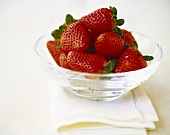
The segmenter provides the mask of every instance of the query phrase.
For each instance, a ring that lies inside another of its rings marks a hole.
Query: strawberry
[[[104,69],[104,67],[107,63],[106,59],[102,56],[97,54],[92,54],[80,52],[74,51],[70,51],[67,56],[67,61],[69,65],[73,70],[81,72],[96,73],[102,73]]]
[[[94,43],[94,48],[96,52],[97,53],[103,56],[108,59],[112,59],[118,57],[121,53],[123,50],[124,46],[124,42],[122,38],[120,36],[113,32],[107,32],[100,34],[96,39]]]
[[[83,23],[83,25],[92,31],[93,31],[100,34],[101,33],[114,30],[117,29],[117,25],[121,26],[124,22],[124,20],[122,19],[117,20],[116,14],[117,16],[117,11],[115,7],[110,7],[110,9],[106,8],[102,8],[98,9],[87,15],[83,16],[80,20],[81,23]]]
[[[114,70],[115,73],[126,72],[138,70],[146,67],[147,65],[147,64],[144,58],[139,52],[139,51],[134,48],[130,47],[132,48],[127,48],[120,56],[117,62],[116,66]]]
[[[75,22],[75,23],[70,24],[67,28],[62,34],[60,38],[60,44],[62,49],[66,52],[73,51],[71,50],[82,52],[84,52],[88,50],[90,43],[90,36],[87,29],[80,23],[79,22]]]
[[[124,29],[121,29],[122,33],[122,37],[125,43],[126,44],[131,45],[129,46],[133,47],[137,48],[137,44],[135,39],[131,32]]]
[[[64,52],[62,52],[59,57],[59,59],[61,67],[65,68],[70,69],[70,66],[68,65],[67,58],[67,54]]]
[[[54,40],[54,41],[51,40],[46,43],[48,44],[46,44],[49,51],[51,55],[57,64],[60,66],[60,62],[59,58],[60,54],[64,51],[58,46],[58,40]]]

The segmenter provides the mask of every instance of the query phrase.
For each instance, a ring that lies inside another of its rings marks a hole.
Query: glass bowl
[[[99,74],[86,73],[82,72],[78,72],[66,69],[60,67],[55,63],[48,50],[46,46],[47,41],[49,40],[53,40],[52,36],[50,34],[46,34],[40,37],[37,41],[34,47],[35,52],[37,56],[39,62],[52,79],[53,79],[60,85],[75,95],[79,97],[95,101],[110,101],[114,100],[118,98],[123,94],[129,91],[145,82],[157,69],[163,57],[163,53],[161,48],[158,43],[146,36],[137,32],[132,32],[132,33],[136,40],[139,46],[139,50],[141,51],[143,55],[151,55],[155,58],[152,61],[148,62],[148,66],[145,68],[139,70],[128,72],[121,73]]]

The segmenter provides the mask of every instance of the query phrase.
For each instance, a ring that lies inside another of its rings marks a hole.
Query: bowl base
[[[110,102],[115,100],[119,98],[121,95],[120,96],[110,97],[99,97],[95,98],[91,97],[84,97],[77,95],[76,96],[80,97],[78,98],[86,99],[91,101],[102,102]]]
[[[125,92],[127,91],[125,90],[111,90],[107,91],[101,90],[78,90],[68,89],[71,93],[78,97],[82,99],[85,99],[93,101],[97,101],[106,102],[113,101],[117,99]]]

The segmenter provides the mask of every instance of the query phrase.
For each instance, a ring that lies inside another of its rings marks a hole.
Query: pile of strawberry
[[[138,46],[136,41],[134,37],[131,32],[124,29],[121,29],[118,27],[124,24],[124,19],[117,19],[117,11],[115,7],[111,7],[107,8],[101,8],[96,10],[89,14],[84,16],[78,20],[75,19],[69,14],[66,15],[66,23],[60,26],[59,29],[54,30],[51,34],[55,39],[47,42],[47,47],[51,55],[57,64],[61,67],[81,72],[96,73],[114,73],[127,72],[136,70],[144,68],[147,66],[147,60],[151,60],[154,58],[151,56],[143,56],[139,50],[138,51]]]

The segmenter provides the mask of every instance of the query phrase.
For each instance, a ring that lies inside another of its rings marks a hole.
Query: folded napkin
[[[154,121],[158,121],[158,118],[150,100],[145,93],[142,87],[138,87],[131,91],[123,95],[118,99],[114,101],[110,102],[95,102],[77,98],[73,95],[63,88],[55,84],[55,88],[51,92],[51,120],[54,127],[60,135],[95,135],[93,134],[102,135],[145,135],[147,134],[146,130],[150,130],[155,129]]]

